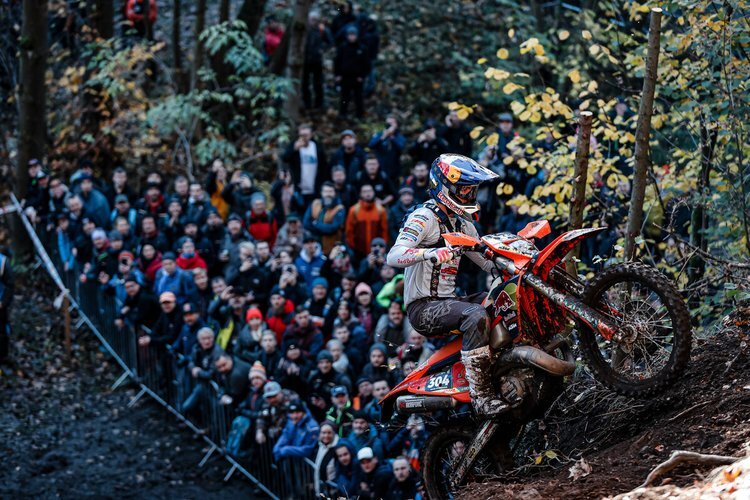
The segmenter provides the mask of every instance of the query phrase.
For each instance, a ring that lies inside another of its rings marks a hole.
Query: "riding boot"
[[[499,398],[495,393],[492,385],[491,374],[491,361],[490,346],[485,346],[468,351],[461,351],[462,361],[465,367],[466,378],[469,383],[469,390],[475,412],[480,416],[490,417],[501,413],[508,409],[510,405]]]

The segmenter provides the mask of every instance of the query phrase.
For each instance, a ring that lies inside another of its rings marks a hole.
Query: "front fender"
[[[562,234],[540,252],[533,267],[532,272],[544,280],[548,278],[550,270],[561,262],[566,255],[579,243],[583,240],[593,236],[608,229],[605,225],[604,227],[572,230]]]

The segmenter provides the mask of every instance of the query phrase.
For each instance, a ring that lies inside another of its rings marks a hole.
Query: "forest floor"
[[[126,387],[111,392],[110,388],[122,371],[98,349],[98,343],[93,335],[83,334],[77,340],[72,360],[68,360],[63,349],[60,314],[52,305],[55,291],[40,270],[18,278],[19,287],[12,310],[14,364],[11,370],[3,366],[0,378],[0,498],[126,498],[133,497],[164,498],[217,498],[221,496],[252,498],[252,486],[236,473],[227,484],[222,479],[231,465],[215,456],[202,469],[197,466],[206,450],[205,442],[178,428],[176,420],[161,407],[144,396],[132,409],[126,405],[135,394],[135,389]]]
[[[629,492],[642,484],[651,470],[677,450],[741,457],[745,456],[745,447],[750,441],[750,356],[746,341],[750,323],[749,306],[742,313],[738,311],[724,321],[725,328],[709,338],[695,340],[692,357],[685,375],[670,389],[654,399],[636,400],[617,396],[588,384],[572,388],[552,410],[543,423],[534,422],[530,448],[525,439],[519,448],[526,448],[525,464],[494,483],[469,485],[462,493],[461,498],[495,498],[552,499],[601,498]],[[690,486],[710,471],[711,467],[696,468],[684,465],[656,481],[655,485]]]

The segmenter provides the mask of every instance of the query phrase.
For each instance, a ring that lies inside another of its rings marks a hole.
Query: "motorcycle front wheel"
[[[621,335],[623,341],[607,340],[579,320],[578,329],[581,352],[587,364],[597,380],[618,393],[633,397],[646,397],[660,392],[676,381],[687,365],[690,355],[692,337],[689,312],[684,301],[671,281],[654,268],[640,263],[631,262],[614,265],[600,272],[585,286],[582,301],[607,317]]]
[[[474,432],[469,428],[446,428],[434,433],[428,440],[423,451],[422,470],[427,497],[431,500],[448,500],[456,497],[460,486],[452,484],[450,479],[454,467],[470,444],[474,436]],[[464,484],[475,482],[484,482],[496,478],[504,471],[512,467],[512,456],[507,446],[491,442],[485,449],[481,451],[467,474]]]

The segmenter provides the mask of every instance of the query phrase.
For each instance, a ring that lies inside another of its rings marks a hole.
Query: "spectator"
[[[362,475],[360,485],[358,492],[358,498],[363,499],[380,499],[389,497],[389,492],[388,488],[394,477],[391,467],[386,464],[381,465],[382,458],[377,455],[371,447],[364,447],[358,450],[357,456],[363,474]]]
[[[375,64],[379,52],[380,42],[380,38],[375,20],[365,11],[361,10],[356,23],[359,30],[362,45],[365,47],[369,61],[369,72],[365,78],[364,87],[364,97],[369,97],[373,95],[375,88]]]
[[[137,252],[140,245],[140,240],[132,230],[132,226],[127,218],[119,216],[113,220],[114,229],[119,235],[122,240],[123,244],[122,248],[133,253]]]
[[[295,264],[289,264],[282,267],[282,271],[279,280],[279,286],[290,300],[295,304],[301,304],[307,299],[307,289],[304,283],[304,280],[300,280]]]
[[[386,244],[383,238],[378,237],[373,239],[370,245],[370,252],[365,259],[361,260],[358,277],[359,281],[370,284],[375,282],[379,279],[380,269],[385,265],[386,249]]]
[[[358,262],[368,253],[369,247],[373,239],[378,237],[383,238],[387,243],[388,233],[388,222],[386,210],[379,204],[375,202],[375,192],[372,185],[365,184],[360,187],[360,201],[350,208],[346,222],[346,237],[348,245],[355,251],[355,258]]]
[[[264,367],[268,367],[268,371],[274,370],[279,364],[282,358],[282,354],[278,349],[278,343],[276,339],[276,334],[270,330],[266,330],[261,337],[261,349],[257,356],[258,361],[262,363]]]
[[[215,363],[223,353],[222,349],[215,343],[215,334],[209,327],[201,327],[196,334],[197,343],[192,346],[189,358],[188,370],[192,377],[197,382],[194,386],[193,390],[183,404],[181,408],[183,412],[191,412],[207,394],[205,383],[214,379],[216,372],[215,367]]]
[[[326,259],[323,255],[318,240],[312,236],[307,236],[304,241],[302,250],[299,255],[295,260],[295,265],[299,273],[307,285],[311,286],[316,277],[320,276],[322,266],[324,265]]]
[[[279,230],[276,242],[276,249],[288,249],[293,254],[297,255],[302,249],[304,240],[312,235],[305,231],[299,217],[296,213],[292,213],[287,217],[286,222]]]
[[[322,348],[323,344],[323,335],[316,326],[312,323],[309,311],[299,308],[295,317],[294,323],[288,326],[284,333],[283,340],[284,345],[296,344],[301,349],[304,356],[309,359],[316,357]]]
[[[261,413],[256,422],[256,427],[255,440],[258,445],[262,445],[269,441],[274,442],[280,435],[282,430],[286,423],[286,415],[288,405],[295,401],[299,401],[299,397],[292,391],[282,389],[278,382],[270,381],[265,384],[263,392],[263,396],[264,402],[261,409]]]
[[[356,115],[359,119],[364,116],[363,93],[364,80],[370,72],[371,64],[370,56],[366,47],[359,42],[359,29],[352,24],[346,27],[346,40],[338,46],[334,64],[335,81],[341,86],[341,99],[339,113],[339,117],[346,117],[350,101],[354,100]]]
[[[66,186],[60,178],[52,177],[49,182],[49,209],[48,230],[52,230],[52,226],[55,224],[57,215],[63,212],[68,212],[66,202],[67,198],[70,194]]]
[[[284,27],[275,16],[271,15],[266,18],[266,26],[263,33],[264,37],[264,46],[266,59],[268,60],[272,57],[279,45],[280,45],[284,35]]]
[[[246,296],[248,302],[257,304],[261,307],[266,307],[268,299],[268,291],[270,284],[270,277],[268,271],[264,268],[258,266],[253,255],[254,249],[248,241],[240,246],[240,255],[242,260],[237,269],[230,269],[227,274],[227,282],[240,293]]]
[[[340,164],[337,164],[332,167],[331,174],[331,180],[336,190],[336,194],[341,202],[347,210],[356,203],[358,194],[354,189],[350,182],[347,182],[347,178],[346,167]]]
[[[87,214],[95,221],[98,227],[107,228],[109,224],[108,216],[110,212],[109,204],[105,196],[100,192],[94,188],[93,178],[87,174],[83,174],[81,178],[79,195],[83,201]]]
[[[279,226],[283,226],[287,222],[287,218],[293,214],[303,213],[307,207],[307,202],[304,196],[300,193],[288,168],[282,168],[279,171],[277,180],[272,184],[270,194],[274,202],[273,216]]]
[[[233,343],[232,351],[236,356],[249,363],[253,363],[257,357],[257,355],[261,348],[261,341],[263,334],[266,330],[266,326],[263,321],[263,316],[261,312],[258,308],[253,307],[248,309],[245,315],[245,319],[246,323]]]
[[[335,165],[340,165],[345,168],[346,176],[349,180],[354,180],[359,172],[364,170],[366,159],[366,155],[363,149],[357,143],[356,135],[352,130],[348,129],[340,133],[340,146],[336,151],[332,157],[332,163]]]
[[[338,4],[337,8],[339,12],[336,15],[331,22],[331,32],[337,45],[338,44],[342,43],[346,35],[345,29],[344,28],[349,25],[356,22],[356,17],[353,11],[352,1],[347,0]]]
[[[28,163],[28,176],[27,193],[26,197],[23,201],[27,217],[34,223],[45,220],[49,206],[49,176],[37,159],[31,159]]]
[[[227,223],[227,231],[221,246],[221,250],[219,256],[219,260],[225,264],[224,270],[225,275],[229,269],[238,268],[242,260],[240,257],[240,246],[244,243],[250,243],[252,238],[243,227],[244,222],[239,215],[232,213],[229,217]],[[254,249],[252,243],[249,247]]]
[[[381,315],[382,311],[374,301],[373,293],[370,286],[363,282],[355,287],[355,302],[353,314],[357,319],[360,325],[364,330],[368,344],[373,339],[376,326]]]
[[[252,208],[252,196],[260,191],[254,185],[253,179],[250,173],[243,171],[235,170],[232,175],[230,183],[224,188],[221,194],[228,205],[230,214],[244,215]]]
[[[117,218],[123,218],[128,222],[131,227],[135,227],[137,224],[138,218],[137,210],[131,206],[131,203],[126,194],[119,194],[114,197],[112,206],[114,207],[110,213],[110,222],[111,224],[115,222]]]
[[[378,379],[373,381],[373,397],[372,399],[365,408],[365,412],[372,422],[380,422],[381,409],[378,402],[390,392],[390,385],[387,379]]]
[[[147,243],[141,246],[140,252],[137,265],[138,268],[144,276],[147,284],[151,287],[155,281],[157,272],[162,268],[162,254],[156,250],[153,245]]]
[[[377,429],[371,426],[369,419],[363,411],[355,410],[352,414],[352,428],[346,439],[352,446],[355,451],[358,452],[366,448],[370,448],[370,452],[377,458],[382,460],[385,454],[382,443],[378,435]]]
[[[429,190],[429,166],[424,162],[416,162],[412,170],[412,174],[405,180],[404,185],[411,187],[414,191],[414,200],[415,204],[420,204],[425,202],[430,199]]]
[[[400,157],[406,145],[406,139],[400,131],[398,122],[396,116],[392,114],[386,117],[384,130],[375,134],[370,141],[368,146],[376,155],[382,169],[388,178],[397,183],[402,174]]]
[[[311,397],[312,411],[317,420],[322,420],[325,416],[325,412],[331,399],[331,392],[334,387],[341,386],[351,387],[351,381],[347,376],[338,372],[333,369],[333,357],[330,352],[324,349],[319,352],[317,356],[317,369],[311,372],[307,380],[307,385],[310,391]]]
[[[70,234],[70,221],[67,209],[57,213],[55,217],[56,221],[56,229],[57,249],[60,260],[63,266],[63,271],[67,273],[74,270],[76,249]]]
[[[288,419],[280,437],[274,446],[273,451],[274,459],[277,461],[287,458],[296,457],[307,457],[311,456],[316,447],[318,438],[319,428],[317,424],[306,410],[302,401],[294,401],[289,404],[287,415]]]
[[[343,440],[335,447],[336,461],[336,483],[340,494],[347,498],[355,496],[360,486],[363,476],[362,471],[356,458],[356,454],[350,444]]]
[[[470,132],[464,121],[459,118],[456,110],[452,110],[445,116],[445,123],[440,129],[438,134],[448,145],[448,149],[443,152],[452,153],[463,155],[468,157],[472,157],[472,140],[470,136]]]
[[[104,192],[106,198],[110,207],[116,206],[118,195],[123,195],[127,201],[131,204],[136,202],[136,193],[127,183],[127,171],[122,167],[116,167],[112,174],[112,181],[110,185],[108,185]]]
[[[432,344],[426,343],[426,338],[411,327],[410,326],[407,340],[399,349],[399,358],[403,359],[403,357],[408,355],[410,357],[418,364],[420,364],[428,359],[434,352],[434,348]]]
[[[350,364],[347,356],[344,351],[344,347],[342,342],[335,338],[330,340],[326,344],[326,348],[331,354],[333,361],[333,369],[338,373],[347,376],[351,381],[354,376],[354,372],[353,368]]]
[[[398,350],[404,343],[408,332],[412,330],[408,320],[405,316],[402,308],[402,304],[398,302],[392,302],[388,309],[387,315],[382,315],[379,320],[375,328],[374,338],[375,342],[384,344],[387,348],[387,358],[397,358]]]
[[[133,274],[129,274],[124,279],[124,287],[126,296],[115,323],[118,328],[123,328],[125,317],[129,320],[131,325],[137,328],[143,326],[151,330],[159,319],[161,313],[158,302],[156,297],[141,285]]]
[[[294,306],[293,302],[287,299],[283,290],[277,285],[271,290],[270,297],[270,306],[266,316],[266,322],[269,328],[275,333],[276,337],[277,343],[281,344],[283,335],[287,328],[292,322],[294,318]]]
[[[179,197],[174,196],[168,200],[167,213],[161,216],[161,227],[170,244],[170,247],[182,237],[184,233],[184,225],[186,218],[183,212],[182,204]]]
[[[309,388],[307,384],[307,380],[312,367],[312,363],[303,353],[299,346],[294,343],[287,343],[285,351],[285,356],[278,364],[275,371],[274,378],[286,389],[292,390],[302,398],[306,398],[309,393]]]
[[[211,168],[206,181],[206,191],[210,197],[210,202],[221,219],[224,220],[229,215],[230,206],[222,196],[223,189],[226,187],[227,173],[226,169],[222,160],[217,158],[212,163]]]
[[[151,214],[144,214],[141,219],[141,224],[140,243],[141,247],[148,244],[154,247],[159,252],[164,253],[169,250],[169,244],[166,237],[158,229],[155,216]]]
[[[330,31],[321,20],[319,11],[313,10],[308,14],[308,24],[306,36],[302,84],[302,95],[305,108],[309,110],[323,108],[324,95],[323,88],[323,56],[326,50],[334,45],[333,37]],[[314,101],[311,95],[310,88],[312,82]]]
[[[340,439],[338,435],[336,426],[333,422],[327,421],[320,422],[319,433],[318,446],[313,460],[315,464],[315,476],[317,480],[315,481],[316,497],[320,497],[321,493],[325,497],[329,497],[323,493],[327,491],[326,483],[336,481],[336,474],[335,449],[339,443]]]
[[[320,240],[323,254],[328,255],[336,243],[343,240],[346,211],[344,206],[338,198],[335,185],[330,182],[324,182],[320,191],[321,197],[313,201],[307,209],[304,215],[304,228]]]
[[[182,304],[195,299],[196,295],[195,283],[192,279],[191,274],[177,267],[175,254],[171,252],[167,252],[162,257],[161,267],[157,272],[155,276],[154,289],[156,293],[160,295],[165,292],[172,292],[177,298],[178,304]]]
[[[158,216],[166,212],[165,198],[161,191],[160,185],[156,183],[148,183],[145,192],[144,197],[137,201],[135,209],[136,208],[141,217],[147,214],[154,216]]]
[[[211,269],[215,269],[215,254],[211,242],[201,234],[199,224],[193,220],[189,219],[185,221],[184,230],[185,238],[190,238],[193,242],[196,255],[202,259],[206,265],[205,270]]]
[[[376,156],[371,153],[366,156],[365,168],[357,173],[354,178],[356,188],[359,189],[362,185],[369,184],[374,188],[377,203],[384,205],[388,205],[394,200],[395,190],[391,181],[382,170]]]
[[[414,199],[414,190],[411,186],[406,186],[401,187],[398,192],[399,198],[389,210],[388,216],[389,230],[389,241],[395,241],[398,236],[404,218],[411,210],[415,206]]]
[[[203,188],[200,183],[193,182],[189,184],[189,197],[185,209],[187,221],[194,221],[196,225],[200,225],[204,223],[207,215],[211,207],[210,203],[205,199],[205,194]]]
[[[176,353],[186,357],[190,355],[197,340],[197,335],[200,330],[207,326],[205,321],[201,316],[199,310],[195,304],[188,302],[179,307],[182,313],[183,324],[178,336],[171,342],[172,350]]]
[[[266,203],[265,196],[261,193],[257,193],[252,197],[251,210],[248,217],[248,230],[255,241],[267,241],[272,249],[278,232],[277,222],[266,209]]]
[[[427,165],[431,165],[434,160],[441,154],[446,152],[450,147],[446,141],[437,135],[437,123],[434,119],[429,119],[424,122],[422,131],[415,142],[410,149],[409,152],[415,162],[423,162]]]
[[[9,311],[12,304],[15,284],[13,269],[7,252],[0,252],[0,364],[5,364],[9,362],[10,339],[10,316]]]
[[[312,126],[308,124],[303,124],[298,127],[298,135],[296,141],[289,145],[281,159],[289,166],[293,181],[297,188],[304,198],[306,206],[313,199],[328,174],[327,162],[324,150],[313,138]]]
[[[400,457],[392,462],[393,473],[393,477],[388,488],[389,498],[396,500],[404,500],[413,499],[417,496],[418,490],[418,479],[417,475],[412,469],[407,458]]]
[[[375,343],[370,347],[369,354],[369,363],[362,369],[362,374],[373,380],[383,379],[388,381],[389,386],[395,386],[397,381],[394,372],[391,372],[387,363],[387,349],[383,343]]]
[[[248,438],[255,435],[255,424],[261,415],[264,400],[263,395],[267,377],[266,369],[260,361],[256,361],[252,366],[249,373],[250,388],[248,396],[237,406],[236,415],[232,422],[226,446],[227,453],[238,458],[244,458],[248,455],[246,451],[249,446]]]
[[[205,261],[197,254],[194,241],[188,237],[182,238],[182,243],[180,247],[180,253],[175,262],[179,269],[184,270],[193,270],[197,268],[207,270],[208,267]]]
[[[332,404],[330,408],[326,413],[326,419],[335,423],[338,428],[338,435],[342,437],[346,436],[350,433],[353,419],[353,411],[347,386],[341,385],[331,389],[331,400]]]
[[[323,328],[325,320],[329,314],[333,304],[328,295],[328,284],[326,278],[318,277],[312,280],[311,287],[311,297],[302,305],[306,310],[310,312],[313,324],[319,328]]]
[[[215,364],[218,373],[217,378],[221,385],[224,393],[220,399],[220,404],[237,406],[243,400],[247,397],[250,388],[249,381],[249,377],[250,365],[227,354],[222,354],[217,360]]]
[[[358,392],[356,396],[353,398],[352,405],[355,410],[360,410],[364,411],[366,407],[373,399],[373,385],[371,380],[367,377],[362,376],[357,381],[357,388]]]
[[[343,346],[344,351],[349,363],[355,372],[355,373],[359,373],[361,368],[364,363],[363,356],[360,350],[356,347],[351,339],[351,333],[349,327],[343,323],[334,327],[333,332],[334,338],[339,341],[340,341]]]
[[[218,298],[209,282],[208,274],[206,270],[201,268],[197,268],[192,271],[193,278],[196,288],[196,304],[204,317],[208,317],[209,307],[214,300]]]

